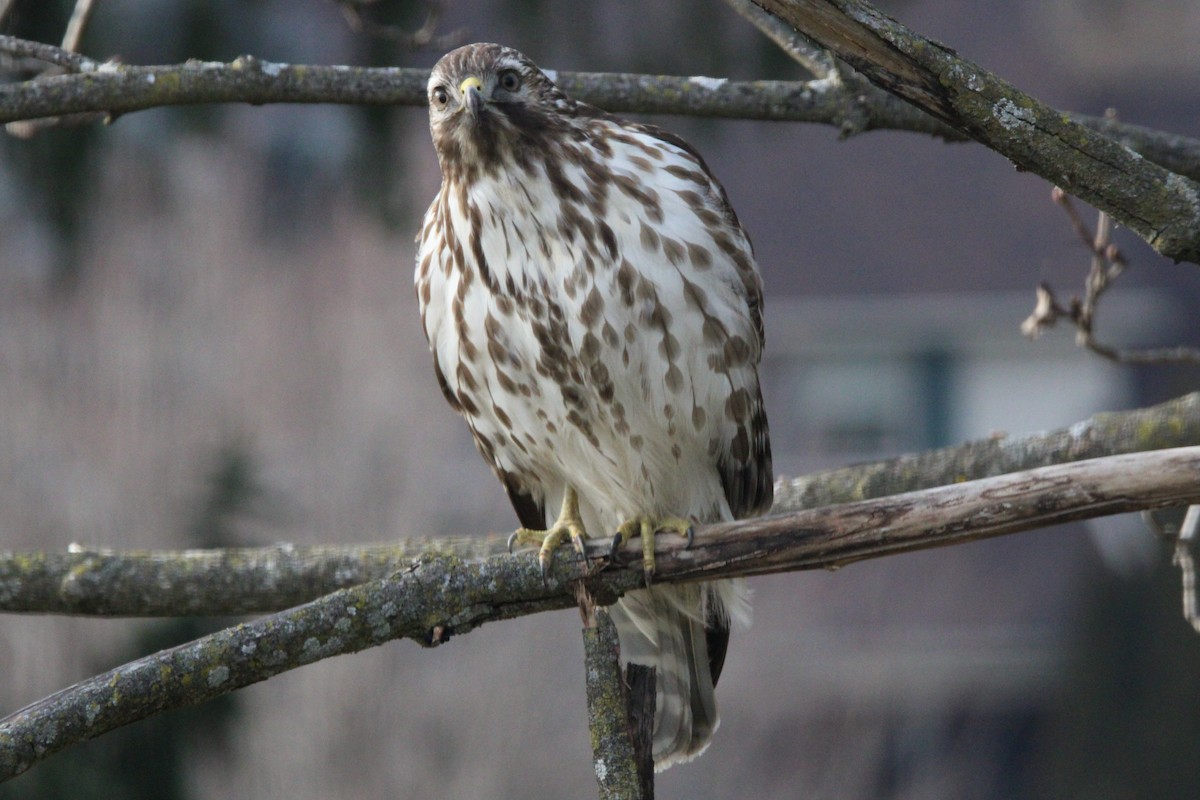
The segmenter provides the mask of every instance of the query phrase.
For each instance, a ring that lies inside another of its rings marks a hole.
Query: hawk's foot
[[[647,587],[651,582],[655,569],[654,538],[657,534],[665,532],[675,533],[685,538],[689,548],[694,540],[694,529],[692,523],[686,519],[672,516],[657,518],[639,515],[621,524],[613,539],[612,552],[614,559],[618,550],[624,542],[639,536],[642,540],[643,564]]]
[[[538,558],[543,578],[547,577],[554,551],[569,539],[577,552],[582,556],[586,555],[584,543],[587,537],[579,512],[577,496],[573,488],[568,486],[565,491],[561,511],[556,521],[549,529],[543,530],[521,528],[511,534],[508,540],[508,548],[511,553],[515,545],[539,545]]]

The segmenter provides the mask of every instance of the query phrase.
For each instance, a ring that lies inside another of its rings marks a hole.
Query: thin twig
[[[62,45],[64,50],[72,52],[78,52],[80,41],[95,5],[95,0],[77,0],[65,32]]]
[[[1052,190],[1052,200],[1063,209],[1080,242],[1090,252],[1090,262],[1082,299],[1073,296],[1066,306],[1058,300],[1052,288],[1044,282],[1037,287],[1035,310],[1021,325],[1021,333],[1034,340],[1061,320],[1069,321],[1076,329],[1076,341],[1078,345],[1114,362],[1134,364],[1200,363],[1200,349],[1184,346],[1165,348],[1118,348],[1099,342],[1095,336],[1095,318],[1100,299],[1128,266],[1125,257],[1111,239],[1113,224],[1111,216],[1100,210],[1095,233],[1091,231],[1067,193],[1055,186]]]

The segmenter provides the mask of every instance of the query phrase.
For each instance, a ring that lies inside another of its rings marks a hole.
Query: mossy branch
[[[0,553],[0,611],[125,616],[224,615],[274,612],[312,600],[326,593],[382,577],[407,566],[420,556],[442,554],[475,561],[507,552],[503,535],[480,537],[413,539],[380,544],[303,546],[277,545],[267,547],[177,551],[120,551],[74,546],[68,553]],[[1194,393],[1156,406],[1130,411],[1099,414],[1068,427],[1039,434],[990,438],[934,451],[777,481],[774,515],[879,497],[1039,467],[1107,456],[1200,444],[1200,393]]]
[[[639,541],[626,543],[615,561],[609,559],[607,539],[589,541],[586,564],[563,554],[555,559],[550,577],[543,579],[533,552],[468,562],[453,556],[424,557],[400,572],[318,598],[310,603],[157,653],[77,684],[0,720],[0,780],[10,778],[63,748],[163,710],[192,705],[315,661],[407,637],[432,646],[491,621],[575,605],[580,580],[599,606],[642,584]],[[840,566],[865,559],[1011,533],[1079,519],[1171,505],[1200,503],[1200,446],[1082,461],[878,499],[699,528],[694,546],[662,547],[657,554],[656,581],[667,583]]]
[[[1040,467],[1115,455],[1200,444],[1200,391],[1156,405],[1128,411],[1099,413],[1070,426],[1041,433],[1011,436],[1003,435],[879,462],[849,466],[779,481],[776,485],[775,508],[784,510],[810,508],[880,497]]]
[[[643,770],[639,770],[638,750],[629,713],[629,696],[619,658],[619,644],[615,624],[605,609],[591,609],[583,631],[586,698],[593,756],[593,764],[601,800],[653,800],[653,779],[652,760],[648,759]]]

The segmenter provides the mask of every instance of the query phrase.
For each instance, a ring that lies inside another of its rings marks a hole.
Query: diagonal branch
[[[815,79],[827,78],[838,73],[832,54],[777,17],[765,11],[750,0],[726,0],[726,4],[751,23],[776,44],[795,61],[805,68]]]
[[[411,539],[389,543],[306,547],[290,545],[212,550],[125,552],[74,546],[68,553],[0,553],[0,611],[127,616],[229,615],[272,612],[306,602],[329,592],[384,577],[424,555],[443,554],[475,561],[507,552],[504,536]],[[879,462],[846,467],[777,481],[773,513],[778,514],[891,495],[1039,467],[1113,455],[1200,444],[1200,392],[1155,406],[1131,411],[1099,414],[1065,428],[1033,435],[997,437]]]
[[[95,0],[77,0],[64,35],[62,46],[64,50],[73,52],[77,51],[84,32],[95,6]]]
[[[550,577],[542,578],[535,554],[504,555],[470,563],[445,555],[422,559],[401,572],[325,596],[302,606],[226,630],[136,661],[63,690],[0,720],[0,780],[10,778],[66,747],[163,710],[192,705],[324,658],[357,651],[403,637],[433,646],[490,621],[576,605],[574,589],[582,579],[597,603],[604,604],[643,583],[639,542],[626,543],[616,563],[609,563],[607,539],[590,541],[587,563],[556,558]],[[1200,446],[1090,460],[840,506],[702,527],[691,549],[680,545],[657,552],[656,581],[667,583],[840,566],[860,560],[1006,534],[1084,518],[1200,501]]]
[[[1108,213],[1145,239],[1155,250],[1172,259],[1200,263],[1200,184],[1148,161],[1108,136],[1091,131],[943,45],[920,36],[861,0],[755,0],[757,4],[789,23],[854,67],[874,83],[1010,159],[1018,168],[1033,172]]]

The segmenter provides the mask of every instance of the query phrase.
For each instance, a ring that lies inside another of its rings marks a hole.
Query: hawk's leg
[[[675,533],[686,538],[689,548],[694,540],[694,529],[692,523],[687,519],[671,516],[658,518],[638,515],[621,524],[613,540],[612,551],[614,558],[622,543],[638,536],[642,539],[643,563],[647,587],[650,585],[655,569],[654,543],[656,535],[663,532]]]
[[[515,545],[524,545],[535,544],[540,546],[538,557],[543,577],[548,574],[553,552],[569,538],[575,549],[582,557],[586,555],[584,542],[587,537],[580,515],[577,495],[573,487],[567,486],[564,492],[561,510],[555,523],[547,530],[520,528],[509,537],[508,546],[510,553]]]

